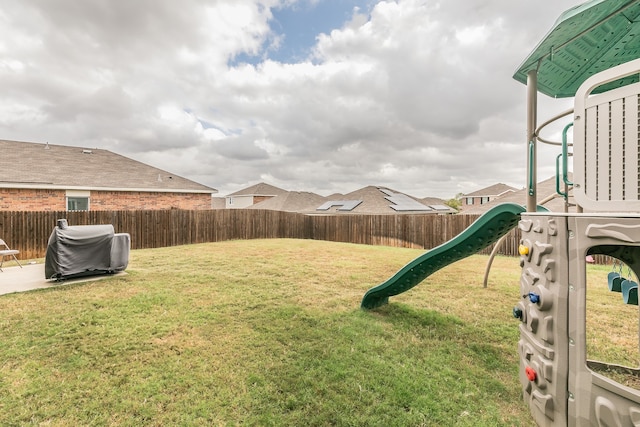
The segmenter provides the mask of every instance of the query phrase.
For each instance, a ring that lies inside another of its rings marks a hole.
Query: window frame
[[[67,190],[65,200],[65,207],[67,211],[90,211],[90,191]],[[71,209],[71,203],[74,203],[74,209]],[[86,203],[86,209],[83,208]],[[80,208],[78,208],[78,204],[80,204]]]

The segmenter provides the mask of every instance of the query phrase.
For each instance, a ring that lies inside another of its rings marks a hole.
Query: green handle
[[[567,193],[561,191],[560,186],[560,173],[559,169],[560,165],[560,158],[563,157],[563,154],[559,154],[556,158],[556,193],[562,196],[566,199],[568,197]]]
[[[528,188],[528,192],[529,196],[535,196],[534,185],[534,177],[533,179],[534,173],[534,149],[535,145],[532,139],[529,143],[529,167]]]

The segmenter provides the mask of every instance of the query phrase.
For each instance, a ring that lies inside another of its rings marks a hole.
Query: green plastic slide
[[[497,241],[505,234],[518,225],[520,216],[525,210],[522,206],[512,203],[503,203],[492,208],[481,216],[477,220],[461,233],[449,241],[429,251],[407,264],[390,278],[379,285],[368,290],[362,299],[361,307],[365,309],[373,309],[388,303],[388,298],[406,291],[417,285],[430,275],[448,265],[474,254]]]

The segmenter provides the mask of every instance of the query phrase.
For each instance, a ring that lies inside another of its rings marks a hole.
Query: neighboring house
[[[445,205],[441,199],[431,198],[424,199],[427,203],[413,197],[384,187],[374,186],[369,186],[347,194],[336,193],[326,197],[311,192],[287,191],[262,182],[226,196],[225,208],[260,209],[301,213],[310,215],[337,214],[371,214],[426,213],[434,214],[455,213],[453,209]],[[219,201],[216,206],[222,208]]]
[[[304,212],[312,210],[326,201],[326,198],[317,194],[310,192],[288,191],[248,207],[248,209],[261,209],[291,212]]]
[[[537,197],[538,205],[541,205],[553,212],[563,212],[565,203],[563,197],[556,193],[556,179],[554,175],[553,177],[537,183]],[[526,188],[513,192],[509,192],[503,196],[484,204],[470,207],[464,210],[464,214],[482,214],[498,204],[510,202],[526,206],[528,190]],[[573,204],[574,202],[571,191],[569,191],[569,203]],[[575,208],[571,207],[569,211],[575,212]],[[569,179],[572,179],[570,174]]]
[[[112,210],[211,209],[213,195],[217,190],[165,171],[103,149],[0,140],[0,211]]]
[[[226,198],[224,197],[212,197],[212,203],[211,208],[214,209],[225,209],[226,207]]]
[[[502,183],[498,183],[480,190],[475,191],[471,193],[463,195],[461,202],[461,209],[467,212],[467,209],[471,206],[476,206],[488,203],[493,200],[504,196],[508,194],[519,190],[515,188]]]
[[[259,203],[274,197],[287,193],[287,191],[277,187],[264,183],[259,183],[226,196],[226,203],[225,208],[230,209],[236,209],[247,208],[257,203]]]
[[[412,214],[427,213],[431,214],[446,213],[453,213],[454,211],[440,201],[440,203],[432,205],[426,205],[419,200],[411,196],[384,187],[372,186],[368,186],[347,194],[343,195],[336,194],[326,198],[326,200],[323,204],[316,207],[314,211],[304,212],[310,214],[394,214],[403,213]]]

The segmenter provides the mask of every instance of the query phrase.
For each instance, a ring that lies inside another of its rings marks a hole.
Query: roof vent
[[[93,154],[93,151],[89,149],[83,149],[82,152],[84,154]]]

